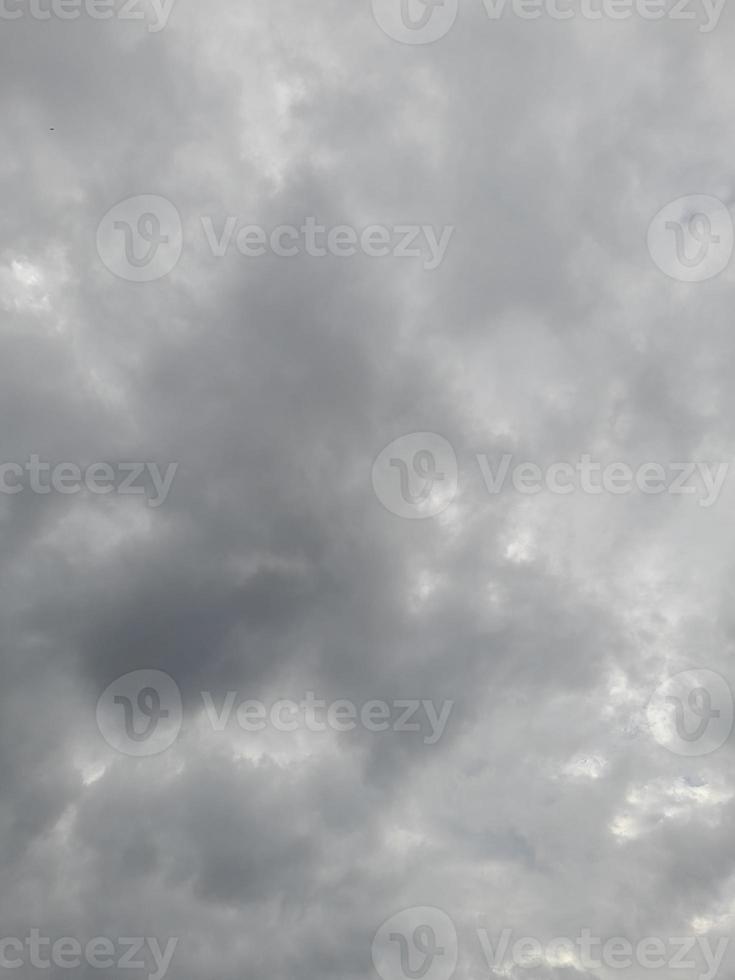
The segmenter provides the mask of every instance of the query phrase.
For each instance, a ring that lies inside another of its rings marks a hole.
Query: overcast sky
[[[449,980],[452,950],[434,955],[425,941],[454,944],[458,980],[492,978],[480,936],[557,937],[648,938],[729,937],[735,912],[735,791],[732,729],[735,472],[727,473],[735,441],[732,219],[735,196],[735,15],[689,0],[693,18],[647,18],[653,7],[595,20],[576,3],[568,20],[541,6],[537,20],[471,0],[435,8],[392,0],[176,0],[169,10],[152,3],[47,10],[52,0],[5,0],[0,15],[0,249],[1,409],[0,600],[3,633],[0,702],[0,932],[8,977],[148,978],[155,970],[114,965],[32,966],[27,940],[33,928],[50,939],[178,939],[167,976],[181,980]],[[497,965],[510,980],[701,980],[707,966],[612,969],[545,953],[530,966]],[[416,917],[400,960],[400,927],[374,938],[389,916],[425,906],[446,913],[451,930]],[[318,732],[299,705],[308,694],[344,712]],[[240,703],[259,701],[267,718],[257,731],[241,725]],[[735,978],[735,948],[723,954],[717,977]],[[612,462],[622,483],[591,488]]]

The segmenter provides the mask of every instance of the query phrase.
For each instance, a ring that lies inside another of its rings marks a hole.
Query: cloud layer
[[[382,922],[403,908],[431,906],[447,912],[459,935],[458,978],[489,976],[477,929],[548,940],[589,929],[603,937],[729,936],[735,898],[733,739],[703,756],[672,751],[656,739],[646,707],[659,686],[680,671],[703,668],[732,682],[735,473],[708,509],[688,495],[487,492],[477,454],[497,463],[506,452],[544,468],[588,454],[606,463],[730,462],[735,434],[731,301],[735,266],[699,284],[667,278],[647,251],[648,225],[667,203],[692,194],[733,202],[733,18],[728,10],[707,34],[696,20],[492,18],[481,1],[463,0],[451,30],[431,44],[403,44],[382,31],[369,4],[177,0],[163,29],[152,5],[141,20],[21,16],[1,23],[0,269],[2,462],[179,464],[165,504],[152,509],[145,494],[0,494],[2,653],[0,705],[0,917],[3,937],[142,937],[179,938],[169,975],[180,980],[375,978],[370,943]],[[212,730],[201,692],[221,706],[229,691],[269,704],[281,699],[453,702],[450,718],[435,745],[419,731]],[[231,216],[242,226],[409,226],[455,229],[436,269],[413,256],[211,253],[203,218],[220,234]],[[120,676],[140,669],[170,674],[182,695],[182,729],[166,752],[138,759],[112,749],[96,725],[97,698]],[[438,433],[457,455],[457,492],[435,518],[406,521],[385,508],[372,488],[372,464],[387,445],[410,433]],[[114,205],[143,194],[165,197],[181,217],[181,256],[167,276],[136,284],[111,273],[97,249],[97,227]],[[531,970],[509,967],[511,975],[570,980],[617,973],[547,956]],[[69,970],[25,966],[14,975],[64,977]],[[733,976],[735,954],[728,950],[718,976]],[[623,973],[638,980],[652,971],[634,965]],[[701,958],[680,977],[706,973]]]

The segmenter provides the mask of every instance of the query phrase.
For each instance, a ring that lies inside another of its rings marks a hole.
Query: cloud
[[[475,458],[510,453],[544,467],[588,453],[607,462],[730,462],[733,446],[731,264],[715,279],[690,285],[663,276],[645,249],[648,225],[665,204],[692,193],[732,202],[732,25],[727,13],[709,35],[689,21],[490,20],[481,2],[462,4],[452,30],[431,45],[406,45],[389,38],[364,4],[178,0],[163,31],[141,21],[20,17],[1,26],[4,154],[0,155],[0,396],[3,461],[179,463],[169,497],[154,511],[138,496],[0,494],[3,688],[0,694],[0,854],[9,885],[0,899],[4,935],[176,938],[172,977],[374,977],[370,943],[383,920],[404,908],[434,906],[449,914],[460,936],[458,978],[488,974],[475,929],[549,939],[589,928],[606,937],[727,936],[734,896],[732,739],[708,756],[676,756],[651,737],[645,705],[668,676],[694,667],[719,672],[732,686],[732,476],[709,510],[688,497],[488,494]],[[243,698],[424,699],[455,702],[442,738],[428,746],[420,732],[215,733],[205,720],[201,691],[221,702],[232,689]],[[313,217],[323,225],[456,228],[438,269],[411,258],[212,255],[201,219],[221,229],[229,216],[270,230]],[[141,669],[167,671],[182,691],[182,732],[167,753],[139,759],[114,751],[94,724],[97,698],[116,677]],[[381,451],[403,435],[429,432],[447,439],[458,457],[459,487],[450,507],[431,520],[402,520],[380,504],[370,474]],[[182,257],[168,275],[147,283],[115,277],[95,249],[98,224],[114,205],[138,195],[163,195],[181,215]],[[535,975],[567,980],[574,966],[547,962]]]

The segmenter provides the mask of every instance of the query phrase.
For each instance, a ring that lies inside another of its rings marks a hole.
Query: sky
[[[0,662],[0,975],[164,980],[733,980],[735,898],[734,664],[735,396],[733,385],[735,15],[711,0],[443,0],[260,0],[1,0],[0,5],[0,416]],[[577,941],[586,934],[601,940],[592,956]]]

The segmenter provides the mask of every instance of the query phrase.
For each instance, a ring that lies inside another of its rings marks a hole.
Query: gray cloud
[[[370,947],[380,923],[403,908],[437,906],[453,919],[459,938],[458,978],[490,976],[475,930],[551,939],[589,928],[603,937],[729,936],[734,897],[732,738],[707,756],[673,754],[655,739],[645,707],[666,677],[694,667],[719,672],[732,686],[732,474],[710,510],[689,497],[487,494],[474,458],[511,453],[544,466],[590,454],[627,463],[732,460],[730,265],[716,278],[692,285],[665,278],[649,257],[645,232],[659,209],[684,194],[713,195],[732,206],[731,15],[708,35],[688,21],[489,20],[480,2],[463,1],[453,30],[432,45],[403,46],[380,31],[368,4],[177,0],[165,29],[150,33],[147,21],[2,21],[0,280],[2,461],[179,463],[170,495],[158,510],[135,496],[1,494],[0,840],[2,938],[28,935],[178,938],[171,977],[376,977]],[[231,689],[248,699],[430,699],[455,703],[444,735],[432,746],[417,732],[213,732],[203,713],[201,691],[222,700]],[[229,215],[269,230],[313,216],[323,225],[456,227],[444,261],[431,272],[417,259],[211,255],[200,219],[221,228]],[[457,452],[460,490],[448,510],[429,521],[402,520],[383,507],[370,486],[373,461],[391,441],[411,432],[441,433]],[[145,284],[114,277],[96,251],[97,224],[115,203],[142,193],[166,196],[182,216],[183,254],[170,275]],[[133,759],[107,745],[95,723],[96,699],[120,675],[146,669],[168,672],[182,691],[182,732],[164,754]],[[604,975],[571,962],[549,961],[511,975],[566,980]],[[68,976],[26,965],[15,976]],[[83,963],[76,974],[91,979],[101,971]],[[729,949],[718,976],[733,974]]]

